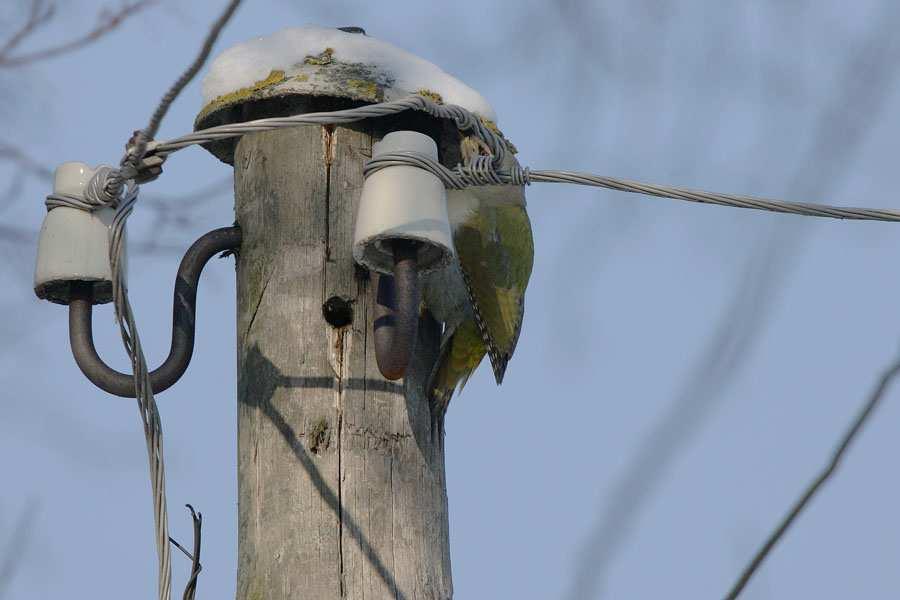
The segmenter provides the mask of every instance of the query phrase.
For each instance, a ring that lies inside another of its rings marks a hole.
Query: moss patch
[[[310,65],[327,65],[333,62],[334,49],[329,47],[319,54],[314,56],[305,56],[304,63]]]
[[[422,96],[431,100],[439,104],[443,104],[443,100],[442,96],[438,93],[428,89],[424,88],[415,91],[416,94]]]
[[[490,120],[483,117],[479,117],[479,118],[483,125],[494,133],[501,137],[506,143],[509,149],[513,154],[517,154],[518,151],[514,144],[507,139],[497,126],[495,122]]]
[[[519,153],[517,149],[503,134],[499,129],[494,121],[479,116],[478,118],[485,127],[499,136],[504,140],[513,154]],[[438,104],[444,104],[441,94],[426,88],[421,88],[415,91],[415,94],[422,96]],[[464,158],[466,155],[489,154],[489,151],[481,153],[479,148],[463,145],[462,149]],[[465,143],[465,132],[460,132],[463,136],[463,140]]]
[[[322,417],[316,421],[308,435],[309,445],[310,451],[317,454],[328,449],[330,445],[331,437],[330,427],[326,418]]]
[[[216,98],[203,108],[198,117],[198,121],[207,115],[218,109],[247,99],[255,93],[261,90],[280,84],[286,80],[285,72],[281,70],[272,70],[267,77],[254,83],[247,87],[223,95]]]
[[[358,79],[350,79],[346,81],[346,86],[348,90],[360,96],[365,99],[376,100],[379,98],[379,89],[377,84],[373,81]]]

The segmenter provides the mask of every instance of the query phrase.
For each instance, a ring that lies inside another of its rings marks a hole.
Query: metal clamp
[[[188,249],[179,266],[174,289],[172,339],[169,355],[160,367],[150,373],[153,393],[163,392],[179,380],[186,370],[192,357],[194,344],[197,286],[204,266],[216,253],[239,249],[242,239],[240,227],[234,226],[214,230],[202,236]],[[132,375],[121,373],[111,368],[99,357],[93,341],[92,324],[93,287],[90,282],[76,281],[71,283],[71,300],[69,304],[69,333],[71,349],[76,362],[83,373],[94,385],[115,396],[135,398],[134,381]]]

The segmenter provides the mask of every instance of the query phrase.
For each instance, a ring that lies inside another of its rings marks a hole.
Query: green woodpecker
[[[429,380],[429,397],[433,422],[440,428],[453,393],[464,386],[485,355],[489,356],[497,384],[502,383],[507,364],[514,352],[523,322],[525,290],[532,270],[534,250],[530,221],[527,214],[523,187],[508,185],[488,185],[448,191],[448,212],[457,259],[446,269],[430,274],[425,281],[423,292],[426,307],[444,326],[439,357]],[[487,153],[477,138],[467,137],[462,140],[462,155],[465,162],[475,153]],[[510,151],[506,156],[504,166],[518,164]]]

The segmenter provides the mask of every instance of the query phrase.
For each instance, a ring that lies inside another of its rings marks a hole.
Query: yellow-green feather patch
[[[533,241],[530,224],[524,206],[512,205],[483,206],[465,223],[459,226],[454,233],[454,242],[480,327],[489,351],[497,382],[501,383],[507,362],[515,349],[524,313],[524,294],[533,266]]]
[[[444,342],[435,372],[432,376],[429,386],[432,421],[437,424],[443,423],[443,418],[453,394],[458,387],[462,388],[484,357],[486,350],[477,326],[473,320],[465,320]]]

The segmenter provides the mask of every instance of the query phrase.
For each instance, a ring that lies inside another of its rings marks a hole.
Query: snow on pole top
[[[304,26],[281,30],[267,37],[260,37],[227,49],[215,59],[202,83],[204,107],[197,122],[216,110],[245,100],[289,94],[300,94],[345,97],[373,102],[393,100],[416,92],[439,97],[444,103],[459,105],[496,124],[496,113],[483,96],[430,62],[385,42],[365,35],[316,26]]]

